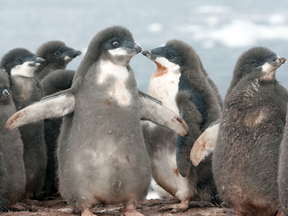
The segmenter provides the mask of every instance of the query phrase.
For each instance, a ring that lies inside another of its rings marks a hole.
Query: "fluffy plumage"
[[[81,54],[81,52],[69,47],[67,47],[65,43],[61,41],[50,41],[43,44],[37,49],[36,54],[36,55],[45,59],[45,62],[38,67],[34,72],[34,76],[40,81],[46,76],[53,71],[61,69],[65,69],[68,63],[74,59],[76,57]]]
[[[287,60],[279,57],[269,49],[262,47],[254,47],[243,53],[236,62],[231,83],[225,98],[223,112],[219,127],[219,132],[216,145],[213,156],[213,172],[216,184],[220,195],[228,206],[235,208],[237,215],[275,215],[279,204],[278,197],[277,175],[279,148],[283,134],[288,96],[288,92],[283,86],[279,84],[275,77],[275,70]]]
[[[188,130],[186,123],[177,115],[143,93],[138,91],[134,74],[129,64],[130,59],[136,54],[141,52],[141,48],[135,44],[131,33],[125,28],[117,26],[105,29],[96,34],[89,45],[88,50],[75,75],[71,88],[48,97],[16,113],[7,121],[6,128],[10,129],[20,125],[41,119],[64,116],[59,139],[57,153],[59,172],[59,186],[62,196],[73,206],[82,211],[82,215],[92,215],[90,206],[100,203],[125,203],[123,214],[142,215],[134,209],[134,201],[144,199],[149,187],[151,175],[148,155],[145,146],[141,130],[140,119],[149,119],[175,129],[182,135],[187,134]],[[165,113],[162,118],[155,118],[160,113]]]
[[[148,93],[162,101],[163,104],[181,115],[187,123],[189,127],[189,136],[184,138],[179,136],[174,132],[166,128],[148,123],[143,123],[143,131],[144,137],[150,158],[151,158],[152,174],[156,182],[166,190],[181,201],[181,204],[164,207],[163,209],[174,208],[173,212],[186,210],[189,206],[189,200],[201,200],[210,201],[214,203],[219,203],[220,201],[217,197],[217,190],[213,179],[211,163],[211,156],[198,167],[192,166],[189,156],[194,142],[208,125],[220,117],[222,102],[217,88],[213,82],[208,76],[202,65],[200,58],[191,46],[179,40],[171,40],[163,47],[156,48],[152,50],[145,51],[142,53],[157,64],[157,68],[151,78]],[[176,146],[176,141],[181,142],[180,146]]]
[[[8,119],[16,110],[12,99],[12,95],[10,91],[10,86],[8,76],[0,69],[0,134],[0,165],[0,211],[2,211],[2,206],[9,209],[9,205],[16,202],[21,198],[25,191],[26,181],[26,177],[24,168],[23,155],[23,145],[20,134],[18,129],[11,131],[5,130],[5,124]]]
[[[44,136],[46,145],[47,155],[47,165],[45,179],[43,188],[44,196],[55,195],[59,191],[57,173],[57,161],[56,157],[57,141],[58,136],[60,132],[60,128],[62,123],[62,117],[54,119],[44,119]],[[69,70],[56,70],[47,75],[41,82],[42,87],[45,95],[50,95],[70,88],[71,87],[75,71]]]
[[[41,99],[44,95],[42,88],[38,80],[33,77],[33,71],[45,60],[36,56],[28,50],[21,48],[17,48],[8,52],[1,60],[1,67],[3,67],[10,76],[9,76],[13,101],[17,111]],[[25,195],[27,198],[32,197],[35,193],[40,194],[44,181],[47,160],[43,130],[43,121],[35,123],[23,126],[19,128],[22,140],[24,144],[24,156],[23,154],[26,176],[26,188]]]
[[[279,165],[278,172],[278,179],[279,195],[279,199],[281,207],[281,209],[284,214],[284,215],[288,215],[288,205],[287,207],[288,199],[288,195],[287,191],[288,185],[288,174],[287,170],[288,162],[288,136],[288,109],[286,112],[286,123],[285,125],[283,138],[280,147]]]

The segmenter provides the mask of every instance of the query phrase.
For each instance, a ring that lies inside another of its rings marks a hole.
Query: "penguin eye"
[[[115,47],[118,47],[119,46],[119,42],[117,41],[115,41],[111,44]]]
[[[9,93],[8,89],[6,89],[2,91],[2,94],[6,97],[10,96],[9,95]]]
[[[273,55],[275,56],[272,56],[272,61],[276,61],[277,60],[277,56]]]
[[[261,64],[261,62],[259,61],[255,61],[253,64],[254,67],[259,67]]]
[[[22,60],[18,58],[19,59],[16,59],[15,63],[19,65],[23,64],[22,63]]]
[[[54,54],[55,56],[59,56],[60,55],[60,51],[56,51]]]
[[[175,57],[175,55],[170,53],[168,53],[167,56],[168,59],[171,59]]]

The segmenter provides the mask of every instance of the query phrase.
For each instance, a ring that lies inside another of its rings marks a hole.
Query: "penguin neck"
[[[37,67],[33,67],[29,66],[29,62],[26,62],[21,65],[17,65],[11,69],[10,74],[11,72],[11,76],[20,76],[30,78],[34,77],[33,76],[33,74],[36,68]]]
[[[110,97],[116,100],[118,104],[119,105],[126,106],[130,105],[132,98],[132,96],[129,89],[127,89],[126,85],[130,74],[127,68],[127,66],[119,65],[114,64],[112,61],[106,60],[100,60],[99,67],[99,71],[97,75],[96,73],[96,84],[99,85],[104,85],[105,83],[109,83],[108,87],[103,89],[107,94]]]
[[[55,64],[51,63],[47,63],[45,62],[41,64],[34,72],[34,76],[40,81],[45,78],[48,74],[55,70],[61,69],[65,69],[66,67],[66,65],[62,66],[64,67],[57,66],[56,68]]]
[[[176,95],[178,91],[178,87],[179,79],[181,75],[180,70],[180,68],[168,68],[156,63],[157,64],[157,68],[155,72],[153,74],[150,80],[149,88],[148,89],[148,94],[154,97],[162,102],[164,106],[179,114],[179,110],[177,106],[176,99]]]
[[[128,78],[129,74],[128,69],[127,71],[127,66],[123,65],[118,65],[109,60],[100,60],[100,61],[99,65],[100,71],[97,78],[97,83],[100,84],[106,81],[106,80],[108,76],[112,76],[119,80],[125,81]]]

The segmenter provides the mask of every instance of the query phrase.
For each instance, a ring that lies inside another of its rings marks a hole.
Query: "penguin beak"
[[[277,62],[281,63],[279,64],[284,64],[287,59],[284,57],[278,57],[276,61]]]
[[[142,50],[142,48],[136,44],[135,44],[133,49],[138,53],[140,53]]]
[[[151,59],[151,50],[146,50],[142,52],[143,55],[150,59]]]
[[[68,49],[67,51],[63,53],[64,59],[68,61],[70,61],[74,58],[82,54],[82,52],[77,50],[72,49]]]
[[[46,60],[40,57],[36,57],[36,59],[34,60],[36,63],[40,63],[40,64],[44,62]]]

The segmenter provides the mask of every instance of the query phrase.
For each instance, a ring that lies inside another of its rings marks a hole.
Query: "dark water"
[[[90,41],[96,33],[104,28],[115,25],[121,25],[127,27],[133,34],[135,40],[144,50],[154,48],[163,45],[170,39],[179,39],[191,45],[199,55],[208,73],[218,86],[223,97],[224,97],[230,82],[234,65],[237,59],[242,52],[253,46],[266,46],[281,56],[288,56],[288,1],[248,0],[237,1],[219,0],[194,1],[190,0],[169,1],[165,0],[147,0],[143,1],[129,0],[86,0],[51,0],[47,1],[31,0],[20,1],[12,0],[0,0],[0,57],[10,50],[17,47],[24,47],[33,52],[43,43],[50,40],[61,40],[71,47],[85,51]],[[131,59],[131,65],[134,70],[139,88],[147,93],[150,77],[156,68],[155,64],[140,54]],[[277,79],[288,89],[288,67],[286,63],[277,72]],[[76,69],[83,57],[83,54],[68,64],[67,69]]]

